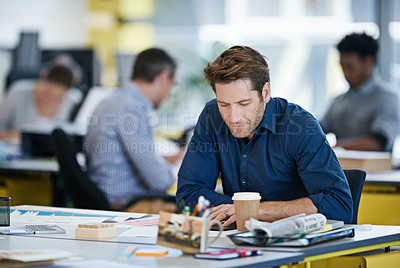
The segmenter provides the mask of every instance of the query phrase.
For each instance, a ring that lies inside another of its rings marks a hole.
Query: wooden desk
[[[400,225],[400,211],[398,208],[397,204],[400,204],[400,170],[395,170],[391,171],[373,172],[368,172],[361,197],[358,216],[358,224],[367,224]]]

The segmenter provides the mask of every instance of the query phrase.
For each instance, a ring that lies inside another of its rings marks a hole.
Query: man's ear
[[[262,91],[262,95],[263,101],[264,103],[268,103],[270,99],[271,95],[271,89],[269,83],[270,82],[266,82],[263,87]]]
[[[364,59],[365,64],[369,67],[367,68],[373,69],[375,65],[375,59],[371,56],[366,56]]]
[[[169,72],[166,70],[161,71],[156,77],[155,80],[156,81],[159,83],[166,83],[169,79]]]

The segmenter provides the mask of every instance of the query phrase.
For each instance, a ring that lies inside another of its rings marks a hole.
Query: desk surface
[[[372,172],[368,172],[366,177],[365,184],[386,185],[391,185],[400,186],[400,170],[393,170],[391,171]]]
[[[371,249],[370,247],[380,248],[395,244],[400,245],[400,226],[385,226],[374,225],[370,226],[356,226],[355,237],[341,239],[307,247],[264,247],[262,256],[253,257],[221,261],[215,261],[194,259],[191,255],[186,255],[178,257],[177,250],[171,249],[169,255],[161,258],[155,258],[133,257],[129,259],[129,263],[146,266],[171,267],[246,267],[258,267],[277,266],[301,261],[305,258],[326,254],[336,253],[340,255],[349,254],[348,250],[355,250],[351,253],[366,251]],[[111,261],[115,261],[119,253],[128,246],[126,243],[138,245],[140,248],[145,247],[160,247],[155,244],[155,237],[132,237],[126,238],[130,241],[122,241],[119,236],[117,239],[107,239],[100,241],[74,240],[73,235],[73,229],[74,225],[65,226],[59,223],[58,224],[68,229],[66,234],[39,235],[19,236],[0,236],[0,249],[4,250],[17,249],[34,249],[38,247],[42,249],[55,247],[64,249],[70,252],[78,252],[82,253],[85,260],[100,259]],[[120,217],[133,215],[133,213],[113,212],[76,209],[68,209],[34,206],[18,206],[17,209],[35,209],[47,211],[51,210],[62,211],[66,213],[73,212],[97,215],[116,216]],[[238,247],[226,237],[221,237],[210,247],[215,248],[234,248]],[[366,230],[365,227],[370,227],[370,229]]]
[[[16,172],[43,172],[56,173],[59,171],[59,167],[58,163],[55,159],[51,159],[43,158],[44,159],[37,158],[32,159],[18,159],[7,161],[0,161],[0,170],[2,173],[7,172],[15,173]]]
[[[397,241],[400,246],[400,226],[388,226],[372,225],[370,230],[363,230],[361,225],[356,227],[354,238],[345,238],[327,242],[312,246],[304,247],[264,247],[263,249],[271,251],[303,253],[305,257],[333,252],[365,247]],[[221,239],[214,244],[213,247],[219,247],[223,248],[230,247],[238,247],[227,238],[225,239]]]
[[[281,252],[265,252],[260,256],[220,261],[195,259],[192,255],[184,255],[178,250],[168,248],[168,255],[161,257],[137,257],[133,256],[126,261],[118,261],[117,256],[129,245],[118,243],[110,243],[99,241],[65,240],[61,239],[55,239],[39,237],[31,237],[12,235],[6,236],[0,236],[0,250],[43,249],[60,248],[71,253],[79,253],[84,260],[101,260],[137,265],[141,267],[264,267],[277,266],[290,263],[296,263],[304,259],[303,254],[299,253]],[[148,248],[159,248],[159,246],[151,245],[139,245],[139,249]],[[66,262],[57,262],[60,263],[68,264]]]

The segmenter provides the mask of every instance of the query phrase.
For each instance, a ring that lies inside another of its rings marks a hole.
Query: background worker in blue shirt
[[[352,200],[348,183],[336,157],[317,121],[312,115],[297,105],[290,103],[283,99],[271,97],[271,91],[268,65],[263,56],[257,51],[247,46],[234,46],[224,52],[213,62],[208,63],[204,71],[205,77],[210,83],[217,97],[209,102],[201,113],[178,175],[177,203],[184,202],[193,206],[201,195],[210,201],[213,207],[211,217],[220,220],[226,220],[225,226],[235,222],[235,212],[231,198],[234,192],[246,191],[259,192],[262,198],[259,213],[259,220],[272,221],[301,213],[312,214],[318,212],[323,214],[328,218],[348,222],[352,221]],[[217,193],[214,189],[220,175],[224,194]]]

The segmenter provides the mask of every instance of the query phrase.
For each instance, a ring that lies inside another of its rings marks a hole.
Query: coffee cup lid
[[[257,200],[261,199],[261,197],[259,193],[257,192],[238,192],[233,194],[232,200]]]

